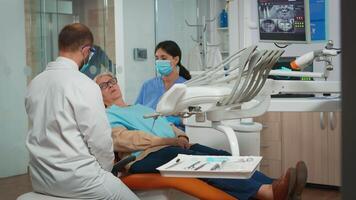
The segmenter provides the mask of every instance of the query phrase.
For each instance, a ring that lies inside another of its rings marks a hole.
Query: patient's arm
[[[116,127],[112,129],[112,135],[113,141],[114,151],[119,152],[132,152],[141,150],[145,150],[152,147],[159,146],[170,145],[175,146],[179,146],[179,142],[177,138],[162,138],[143,132],[145,131],[132,130],[128,130],[124,127]]]
[[[189,143],[189,137],[187,136],[185,132],[178,128],[176,126],[172,124],[173,125],[171,125],[176,136],[179,140],[178,146],[181,146],[182,148],[189,149],[191,145]]]
[[[173,130],[177,138],[182,137],[186,138],[187,140],[188,141],[189,141],[189,137],[187,136],[185,132],[175,126],[176,125],[171,124]]]

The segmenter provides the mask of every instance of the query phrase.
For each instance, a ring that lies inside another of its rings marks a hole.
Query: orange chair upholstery
[[[169,188],[178,190],[195,197],[204,200],[235,200],[237,199],[228,194],[208,184],[203,181],[196,178],[167,177],[164,177],[157,173],[150,173],[146,174],[133,174],[119,178],[131,189],[134,190],[142,190],[161,189],[165,189]]]

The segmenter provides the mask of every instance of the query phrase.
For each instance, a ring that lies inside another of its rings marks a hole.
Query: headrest
[[[165,114],[169,114],[173,113],[178,103],[183,95],[185,94],[187,87],[185,84],[174,84],[168,91],[164,93],[164,94],[157,105],[156,110],[157,112]]]

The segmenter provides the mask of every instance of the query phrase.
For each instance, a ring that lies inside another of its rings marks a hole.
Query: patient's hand
[[[178,138],[177,139],[177,145],[185,149],[189,149],[190,147],[190,145],[188,139],[184,137],[180,137]]]

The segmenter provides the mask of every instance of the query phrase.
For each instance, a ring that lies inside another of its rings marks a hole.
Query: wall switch
[[[137,61],[143,61],[147,60],[147,49],[145,48],[134,48],[133,55],[134,53],[134,60]]]

